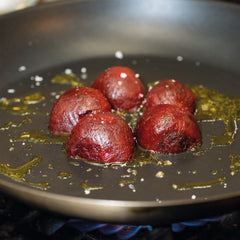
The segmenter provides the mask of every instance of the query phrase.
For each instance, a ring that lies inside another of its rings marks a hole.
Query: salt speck
[[[153,87],[151,85],[148,89],[149,92]]]
[[[90,190],[89,189],[85,189],[84,191],[86,195],[89,195],[90,194]]]
[[[40,86],[42,84],[40,82],[36,82],[35,84],[36,86]]]
[[[192,194],[191,199],[195,200],[193,199],[196,199],[196,195],[193,195]]]
[[[71,75],[73,73],[71,69],[70,68],[66,68],[68,69],[65,69],[64,73],[68,75]]]
[[[162,200],[161,200],[157,198],[156,197],[156,202],[161,203],[162,203]]]
[[[87,68],[86,67],[82,67],[81,69],[81,73],[86,73],[87,72]]]
[[[22,144],[23,146],[27,144],[25,143],[24,141]]]
[[[36,75],[35,77],[35,81],[38,82],[39,82],[43,81],[43,77]]]
[[[140,181],[143,182],[144,182],[144,178],[141,178]]]
[[[224,186],[222,187],[227,188],[227,183],[224,183]]]
[[[50,95],[52,96],[56,96],[58,94],[55,92],[51,92]]]
[[[39,82],[43,81],[43,77],[42,77],[38,75],[34,75],[36,76],[32,76],[29,78],[33,81]]]
[[[179,62],[183,61],[183,57],[181,56],[177,56],[176,60],[177,58],[177,62],[178,60]]]
[[[139,72],[138,74],[137,72],[135,75],[136,78],[139,78],[140,76]]]
[[[129,188],[134,192],[136,192],[135,186],[133,184],[129,184]]]
[[[8,89],[7,92],[11,94],[15,93],[16,90],[14,89]]]
[[[18,69],[19,72],[25,71],[26,70],[26,66],[20,66]]]
[[[85,72],[84,74],[81,74],[81,78],[85,80],[86,78],[87,80],[87,76],[88,76]]]
[[[144,96],[144,94],[140,93],[139,92],[139,96],[138,94],[139,98],[143,98]]]
[[[123,57],[124,57],[122,52],[120,51],[116,51],[115,53],[115,57],[119,59],[123,59]]]
[[[122,85],[122,81],[119,81],[117,82],[120,87]]]
[[[127,74],[126,73],[122,73],[121,72],[120,77],[125,79],[127,76]]]

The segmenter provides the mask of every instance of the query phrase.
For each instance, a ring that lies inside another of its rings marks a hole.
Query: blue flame
[[[127,240],[131,238],[136,235],[139,231],[141,229],[147,229],[148,231],[152,231],[152,227],[148,225],[139,226],[125,225],[110,224],[104,223],[98,223],[96,222],[79,219],[72,219],[68,221],[68,225],[69,224],[80,231],[84,232],[88,232],[99,229],[98,230],[105,235],[107,235],[116,234],[119,240]],[[186,227],[198,227],[203,226],[209,222],[218,222],[222,221],[226,218],[232,214],[228,214],[219,217],[211,218],[200,219],[192,221],[176,223],[173,223],[171,226],[173,232],[179,232],[183,231]]]
[[[70,224],[74,227],[80,231],[84,232],[88,232],[98,229],[107,225],[108,224],[97,223],[84,220],[78,219],[72,219],[67,222]]]
[[[203,226],[209,222],[219,222],[224,220],[228,215],[223,215],[223,216],[212,218],[206,218],[192,221],[176,223],[173,223],[171,227],[172,227],[172,231],[177,232],[183,231],[186,227],[198,227]]]
[[[150,231],[152,231],[152,227],[147,225],[148,226],[137,226],[121,225],[105,224],[97,223],[90,221],[78,219],[72,219],[68,221],[68,225],[69,224],[80,231],[85,232],[89,232],[97,229],[102,233],[106,235],[116,234],[119,240],[127,240],[131,238],[138,233],[140,229],[144,228]]]

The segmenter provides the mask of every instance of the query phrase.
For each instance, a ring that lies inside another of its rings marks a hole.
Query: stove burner
[[[148,225],[144,226],[138,226],[118,225],[106,224],[97,223],[85,220],[73,219],[67,222],[75,228],[82,232],[90,232],[94,230],[98,230],[105,235],[109,235],[114,234],[121,240],[126,240],[131,238],[136,235],[139,231],[141,229],[147,229],[148,231],[152,231],[153,227]],[[177,223],[173,223],[171,226],[171,230],[174,232],[178,233],[182,231],[187,227],[200,227],[212,222],[222,222],[226,219],[232,217],[232,214],[227,214],[219,217],[209,218],[200,219],[192,221],[183,222]]]
[[[152,227],[148,225],[146,226],[138,226],[120,225],[104,224],[92,222],[91,221],[75,219],[73,219],[68,221],[68,224],[71,224],[72,226],[80,231],[85,232],[89,232],[97,229],[102,233],[105,235],[117,234],[118,239],[122,240],[126,240],[131,238],[137,234],[139,230],[144,228],[150,231],[152,231]]]
[[[232,240],[240,239],[240,211],[214,218],[209,218],[186,222],[175,223],[170,226],[139,226],[117,225],[106,223],[98,223],[81,219],[70,219],[66,217],[37,209],[32,208],[21,203],[15,200],[5,196],[0,193],[0,239],[9,240],[40,240],[44,239],[49,240],[101,240],[125,240],[123,239],[137,240],[141,239],[148,240],[155,240],[159,239],[163,240],[200,240],[202,239],[221,240],[225,239]]]
[[[220,222],[227,218],[231,216],[231,214],[227,214],[229,215],[225,215],[218,217],[212,218],[208,218],[200,219],[192,221],[176,223],[173,223],[171,226],[173,232],[179,232],[183,231],[186,227],[198,227],[203,226],[210,222]]]

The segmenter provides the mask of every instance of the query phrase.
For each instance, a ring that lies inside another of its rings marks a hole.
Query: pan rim
[[[26,8],[0,15],[0,20],[3,18],[11,17],[12,15],[25,14],[28,12],[31,12],[35,10],[48,8],[57,6],[73,4],[80,3],[99,2],[96,0],[73,0],[70,2],[67,0],[60,0],[62,1],[57,1],[49,2],[33,6],[28,7]],[[210,0],[179,0],[170,0],[173,2],[190,2],[198,4],[200,3],[201,4],[212,3],[218,5],[224,5],[230,7],[239,8],[240,10],[240,5],[238,4],[233,0],[228,1]],[[116,1],[118,0],[104,0],[105,2],[107,1],[111,2]],[[133,1],[135,0],[131,0],[129,1]]]
[[[15,195],[14,191],[26,193],[27,192],[34,196],[41,196],[42,198],[57,199],[62,198],[65,200],[76,202],[76,203],[80,201],[92,205],[96,205],[108,206],[110,205],[114,207],[129,207],[134,208],[145,207],[143,208],[150,207],[168,207],[173,206],[192,205],[204,203],[217,202],[227,199],[240,198],[240,190],[234,193],[228,193],[216,195],[208,197],[198,197],[195,199],[180,199],[176,200],[150,201],[123,200],[103,199],[96,199],[73,196],[50,192],[42,190],[36,189],[32,187],[25,186],[24,183],[16,182],[7,182],[6,180],[0,179],[0,188],[8,188],[6,189],[11,195]],[[221,195],[221,198],[218,196]]]

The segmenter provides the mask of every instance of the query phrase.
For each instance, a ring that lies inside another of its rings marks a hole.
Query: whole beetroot
[[[49,128],[52,133],[57,135],[66,134],[70,134],[72,129],[83,115],[89,112],[101,110],[99,111],[111,111],[111,105],[102,93],[96,89],[91,88],[87,87],[78,87],[70,90],[61,95],[54,103],[51,113],[50,120]]]
[[[101,73],[93,83],[92,87],[100,90],[107,98],[111,104],[114,109],[128,112],[133,111],[138,109],[142,102],[145,96],[145,89],[140,79],[136,75],[134,71],[127,67],[115,66],[108,69]]]
[[[145,109],[155,106],[159,104],[169,104],[178,106],[182,108],[185,108],[192,113],[194,113],[195,109],[196,98],[194,94],[181,83],[173,79],[170,79],[159,82],[150,89],[146,97],[145,104]]]
[[[201,143],[201,135],[199,127],[196,121],[194,116],[188,111],[180,108],[176,106],[167,104],[161,104],[148,109],[144,113],[139,120],[136,126],[135,131],[136,137],[139,145],[145,149],[150,150],[157,153],[161,153],[165,154],[170,153],[178,153],[186,151]]]
[[[72,158],[81,158],[92,162],[113,163],[123,163],[131,160],[134,152],[134,139],[132,131],[124,119],[113,113],[109,112],[98,112],[96,113],[90,113],[81,118],[77,124],[73,129],[69,137],[68,141],[66,145],[66,153]]]

